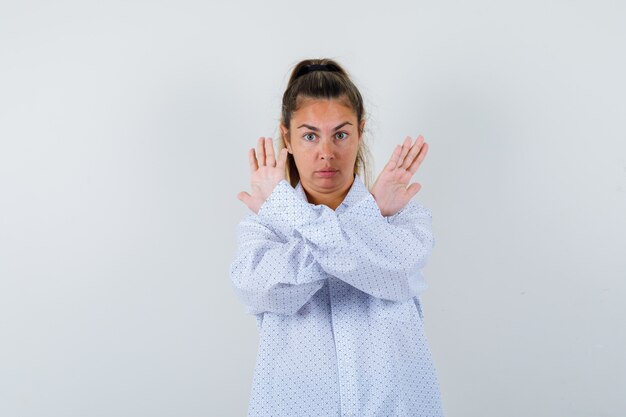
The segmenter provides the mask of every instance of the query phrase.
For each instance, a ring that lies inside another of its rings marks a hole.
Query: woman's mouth
[[[317,171],[317,174],[322,177],[327,178],[332,177],[337,174],[338,170],[334,169],[325,169]]]

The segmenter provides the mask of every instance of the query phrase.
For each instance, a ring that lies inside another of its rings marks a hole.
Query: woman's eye
[[[312,133],[308,133],[304,135],[304,139],[308,141],[310,141],[309,138],[312,140],[313,140],[315,136],[316,135]]]
[[[347,133],[345,132],[338,132],[337,135],[344,135],[341,137],[337,136],[338,139],[345,139],[347,137]]]

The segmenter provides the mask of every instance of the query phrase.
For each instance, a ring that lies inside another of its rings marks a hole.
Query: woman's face
[[[281,124],[281,130],[288,150],[293,156],[303,187],[308,191],[317,194],[331,194],[343,191],[352,184],[357,153],[361,138],[359,134],[358,122],[354,110],[337,99],[306,99],[292,115],[289,133],[285,126]]]

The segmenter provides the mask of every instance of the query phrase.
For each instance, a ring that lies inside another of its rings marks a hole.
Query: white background
[[[0,2],[0,416],[245,416],[258,341],[255,321],[233,295],[227,271],[235,250],[235,225],[248,210],[235,196],[250,187],[246,152],[260,136],[277,137],[281,98],[291,69],[301,58],[332,57],[346,67],[364,96],[368,116],[367,133],[378,173],[393,149],[406,136],[424,135],[431,148],[415,178],[423,187],[415,198],[432,210],[436,245],[424,274],[430,287],[422,296],[428,338],[438,370],[446,416],[481,417],[626,416],[626,342],[624,320],[626,316],[626,128],[626,7],[619,1],[436,1],[422,2],[230,2]]]

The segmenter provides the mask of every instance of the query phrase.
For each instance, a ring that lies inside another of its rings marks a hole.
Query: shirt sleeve
[[[238,298],[246,307],[246,311],[252,315],[268,311],[282,314],[293,315],[324,285],[327,275],[315,260],[310,249],[301,238],[287,240],[265,224],[259,221],[255,215],[248,215],[237,225],[237,248],[235,258],[230,267],[231,283]]]
[[[316,263],[329,274],[375,297],[396,301],[405,301],[415,296],[427,288],[421,270],[426,265],[435,243],[431,228],[432,212],[412,199],[402,210],[392,216],[386,217],[382,215],[373,196],[368,192],[365,198],[339,214],[325,205],[312,205],[300,199],[286,180],[282,180],[261,207],[258,213],[259,218],[273,226],[291,241],[304,242],[305,252],[312,268]],[[291,243],[296,248],[303,249],[301,243]]]

